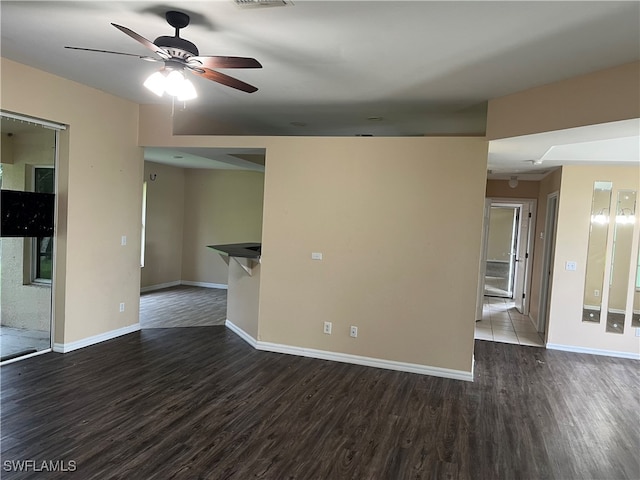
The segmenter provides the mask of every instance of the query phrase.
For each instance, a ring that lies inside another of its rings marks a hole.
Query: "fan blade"
[[[171,55],[166,51],[135,32],[126,27],[111,23],[113,26],[129,36],[140,43],[147,48],[153,51],[161,57],[165,59],[171,58]]]
[[[195,74],[224,85],[249,93],[252,93],[258,90],[258,88],[242,81],[222,73],[204,68],[198,68],[196,69],[190,68],[191,72]]]
[[[209,68],[262,68],[262,66],[255,58],[220,56],[194,56],[187,59],[187,64],[196,63],[198,64],[193,66]]]
[[[157,62],[163,62],[163,60],[147,56],[142,56],[134,54],[106,50],[94,49],[78,47],[65,46],[64,48],[69,49],[85,51],[113,54],[130,56],[139,58],[143,60]]]

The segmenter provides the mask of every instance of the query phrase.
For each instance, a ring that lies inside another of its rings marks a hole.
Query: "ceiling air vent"
[[[292,6],[293,2],[289,0],[233,0],[236,5],[243,8],[248,7],[265,7],[288,6]]]

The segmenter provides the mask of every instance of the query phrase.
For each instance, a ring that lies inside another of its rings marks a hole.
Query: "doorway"
[[[517,244],[517,238],[516,233],[519,221],[520,210],[518,206],[492,204],[490,208],[486,262],[484,295],[488,296],[508,298],[513,298],[513,285],[515,269],[515,259]]]
[[[58,131],[64,127],[35,119],[1,111],[2,159],[0,165],[0,184],[2,191],[2,214],[3,224],[0,248],[0,365],[50,351],[52,346],[54,263],[54,228]]]
[[[531,259],[530,250],[533,244],[533,226],[535,211],[535,200],[519,200],[489,199],[487,212],[483,258],[484,262],[483,295],[489,297],[495,297],[513,300],[515,307],[519,313],[526,315],[529,313],[529,296],[531,272]]]

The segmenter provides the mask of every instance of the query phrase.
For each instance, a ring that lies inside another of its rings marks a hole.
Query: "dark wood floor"
[[[186,327],[224,325],[226,319],[227,295],[228,290],[181,285],[140,294],[140,323],[142,329],[155,328]]]
[[[472,383],[257,351],[222,326],[173,329],[145,330],[67,354],[46,354],[2,367],[1,432],[2,478],[127,479],[385,479],[639,479],[639,362],[476,340],[476,380]],[[75,461],[74,473],[18,473],[6,471],[7,460]]]

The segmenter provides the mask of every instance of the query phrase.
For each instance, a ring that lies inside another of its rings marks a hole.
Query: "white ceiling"
[[[509,138],[490,141],[488,159],[490,173],[489,177],[495,179],[507,179],[514,175],[526,180],[539,180],[553,169],[563,165],[582,165],[595,164],[628,165],[640,165],[640,118],[614,122]]]
[[[393,136],[469,134],[484,135],[487,100],[540,85],[640,59],[640,3],[636,1],[552,1],[465,1],[319,1],[295,0],[295,4],[282,7],[238,7],[232,0],[155,2],[109,1],[0,1],[2,56],[143,104],[166,103],[140,85],[159,65],[132,57],[68,50],[66,45],[148,55],[152,53],[109,24],[113,22],[128,27],[149,40],[174,33],[164,18],[164,12],[173,8],[191,14],[191,23],[180,35],[196,44],[202,55],[252,56],[262,63],[263,69],[223,71],[260,88],[256,93],[248,94],[193,76],[199,98],[187,104],[187,112],[211,118],[211,134]],[[490,144],[490,167],[501,173],[521,169],[523,160],[532,159],[544,149],[544,168],[576,155],[582,158],[591,154],[583,142],[595,140],[582,137],[577,148],[569,148],[575,132],[567,136],[537,138],[541,143],[531,146],[535,139],[501,140]],[[199,152],[203,159],[216,159],[229,166],[227,152]],[[169,161],[179,153],[150,151],[150,159]],[[631,136],[609,132],[607,140]],[[196,162],[197,152],[182,152]]]
[[[168,148],[155,148],[145,147],[145,160],[168,165],[178,165],[184,168],[225,169],[239,169],[260,171],[264,171],[265,152],[264,149],[233,148],[182,148],[179,150]]]

